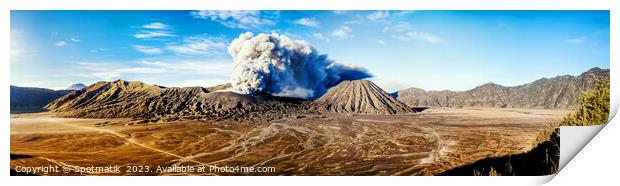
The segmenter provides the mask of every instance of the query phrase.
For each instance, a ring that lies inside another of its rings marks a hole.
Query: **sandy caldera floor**
[[[540,142],[542,133],[547,132],[561,120],[567,111],[558,110],[468,108],[437,108],[414,114],[385,116],[371,115],[311,115],[295,119],[285,119],[259,124],[228,121],[182,121],[139,124],[129,119],[84,119],[51,117],[48,113],[11,115],[11,169],[42,166],[62,166],[69,172],[51,172],[46,175],[81,175],[76,171],[84,167],[101,167],[118,165],[122,173],[99,172],[87,169],[82,175],[296,175],[432,175],[488,157],[496,157],[525,152],[533,148]],[[158,171],[157,168],[189,167],[207,167],[202,172],[196,170]],[[243,171],[225,171],[209,170],[209,167],[237,167],[244,167]],[[259,167],[251,172],[249,167]],[[260,167],[263,172],[257,172]]]

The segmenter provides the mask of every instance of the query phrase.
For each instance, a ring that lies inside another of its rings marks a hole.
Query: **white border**
[[[10,9],[20,9],[35,10],[33,9],[54,10],[110,9],[133,10],[166,10],[170,9],[179,10],[192,10],[197,9],[220,10],[269,10],[274,9],[297,10],[325,10],[380,10],[384,9],[397,10],[405,9],[418,10],[515,10],[523,9],[542,10],[609,10],[611,6],[615,2],[607,0],[590,0],[586,1],[566,0],[431,0],[411,0],[407,1],[399,0],[383,0],[379,1],[373,0],[297,0],[293,1],[279,0],[262,0],[258,1],[246,0],[175,0],[171,1],[143,0],[136,0],[119,2],[100,0],[56,0],[52,1],[30,0],[22,0],[10,2]]]
[[[0,149],[9,149],[9,67],[10,51],[9,10],[85,10],[94,9],[147,10],[174,9],[179,10],[192,9],[276,9],[303,10],[318,9],[361,10],[391,9],[436,10],[612,10],[611,31],[611,51],[620,51],[618,45],[618,16],[619,1],[613,0],[458,0],[413,0],[409,1],[397,0],[342,0],[338,1],[330,0],[301,0],[287,1],[265,0],[172,0],[155,2],[154,0],[131,0],[127,1],[93,0],[27,0],[11,1],[7,0],[0,2],[3,11],[0,17],[3,26],[2,33],[4,43],[1,47],[3,59],[0,71],[0,77],[3,84],[0,88],[0,114],[2,114],[0,132],[2,139],[0,143]],[[37,178],[27,177],[9,177],[9,182],[3,181],[3,185],[17,185],[23,182],[28,182],[40,185],[45,184],[60,185],[79,184],[107,185],[112,183],[125,185],[134,184],[164,184],[168,185],[189,184],[242,184],[253,185],[257,184],[280,185],[318,185],[322,184],[355,185],[384,185],[389,184],[420,185],[430,184],[434,185],[455,184],[461,185],[465,183],[480,185],[519,185],[535,183],[541,183],[551,177],[276,177],[132,177],[87,177],[41,177]],[[588,147],[598,147],[599,153],[588,153],[586,157],[577,156],[572,160],[578,162],[598,160],[606,166],[588,167],[596,170],[583,169],[584,163],[575,168],[570,164],[557,176],[567,183],[572,183],[579,180],[589,180],[583,183],[592,183],[594,178],[599,181],[607,179],[614,184],[615,167],[620,167],[616,160],[608,159],[599,159],[600,155],[609,154],[616,156],[604,156],[608,158],[618,158],[618,151],[607,147],[617,147],[619,133],[617,117],[611,124],[615,130],[610,132],[607,127],[600,133],[607,136],[598,136],[593,141],[596,145],[588,145],[584,150],[595,150]],[[612,95],[617,95],[619,88],[613,83],[620,82],[618,76],[612,74],[617,70],[614,64],[618,62],[617,54],[611,52],[612,76]],[[0,167],[9,167],[9,160],[8,153],[0,153]],[[618,96],[614,96],[612,102],[617,110]],[[0,175],[8,175],[8,169],[0,169]],[[595,176],[610,172],[607,177]],[[563,177],[564,173],[574,176]]]

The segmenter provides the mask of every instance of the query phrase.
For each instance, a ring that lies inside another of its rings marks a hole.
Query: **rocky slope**
[[[243,120],[250,120],[273,119],[287,116],[286,111],[307,110],[303,100],[288,99],[269,96],[250,96],[229,92],[210,92],[207,88],[198,87],[168,88],[137,82],[118,80],[111,82],[99,82],[80,90],[75,91],[60,98],[45,107],[55,113],[62,116],[97,118],[118,118],[123,117],[164,119],[177,118],[206,117],[218,119],[224,119],[229,118]]]
[[[376,85],[368,80],[357,80],[353,81],[345,81],[332,88],[324,95],[313,102],[319,110],[324,111],[342,113],[384,114],[399,114],[412,112],[412,109],[403,103],[395,99]]]
[[[222,90],[231,89],[232,87],[231,83],[226,83],[224,84],[217,85],[215,86],[209,87],[206,89],[210,92],[220,91]]]
[[[48,104],[45,108],[59,116],[97,118],[143,118],[151,120],[173,120],[181,118],[199,118],[245,120],[257,121],[278,119],[284,117],[296,117],[304,114],[322,112],[381,114],[394,114],[412,112],[411,108],[391,97],[372,82],[368,81],[346,81],[335,87],[322,97],[314,102],[295,98],[277,97],[265,94],[254,96],[239,94],[232,92],[217,92],[230,86],[226,84],[207,88],[197,87],[169,88],[137,82],[118,80],[111,82],[99,82],[85,88],[70,93]]]
[[[511,87],[488,83],[467,91],[427,91],[417,88],[411,88],[395,92],[391,95],[410,106],[452,107],[496,107],[521,108],[569,109],[578,104],[579,90],[587,90],[593,86],[595,82],[595,78],[609,78],[609,69],[592,68],[578,76],[563,75],[552,78],[543,78],[527,84]]]
[[[72,91],[69,90],[53,90],[41,88],[25,87],[11,86],[10,87],[10,113],[18,113],[37,112],[46,111],[43,107],[47,104],[60,97]]]

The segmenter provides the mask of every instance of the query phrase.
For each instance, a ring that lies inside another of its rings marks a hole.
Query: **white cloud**
[[[14,63],[18,62],[20,58],[23,53],[22,49],[16,48],[12,46],[10,52],[11,57],[10,59],[10,63]]]
[[[266,26],[272,26],[276,24],[275,22],[265,17],[274,17],[275,13],[264,13],[260,11],[250,10],[202,10],[198,11],[194,11],[190,13],[192,17],[200,19],[208,19],[212,21],[216,21],[226,26],[231,28],[252,29],[260,29]]]
[[[171,71],[176,71],[181,72],[185,74],[213,75],[224,76],[229,76],[232,70],[232,63],[228,62],[212,62],[190,61],[178,61],[172,62],[150,61],[140,61],[139,63],[147,67],[153,68],[164,69]]]
[[[442,41],[442,39],[436,36],[432,35],[428,33],[422,32],[416,32],[410,31],[412,32],[406,32],[405,34],[401,35],[392,35],[392,38],[402,41],[405,41],[418,40],[434,44],[441,43]]]
[[[438,43],[442,42],[441,38],[438,37],[424,32],[407,32],[406,35],[411,38],[427,42],[435,44]]]
[[[338,15],[345,14],[346,14],[350,11],[344,10],[334,10],[333,13],[336,14],[340,14]]]
[[[170,26],[159,22],[155,22],[153,23],[152,23],[145,25],[141,26],[144,28],[151,29],[166,29]]]
[[[296,24],[307,26],[310,27],[320,27],[319,22],[314,19],[310,18],[302,18],[295,21]]]
[[[70,41],[75,42],[79,42],[82,41],[76,38],[71,38]]]
[[[142,25],[142,28],[144,28],[144,30],[142,30],[136,34],[134,34],[134,37],[140,39],[148,39],[160,37],[171,37],[176,36],[167,30],[170,26],[159,22],[153,22],[153,23]]]
[[[413,27],[409,22],[401,21],[390,25],[389,27],[385,27],[384,30],[384,32],[388,31],[399,32],[405,32],[411,30],[413,30]]]
[[[392,93],[401,90],[411,87],[411,85],[399,81],[395,81],[379,78],[370,78],[370,80],[376,84],[388,93]]]
[[[53,44],[56,46],[61,47],[68,45],[67,44],[65,41],[60,41]]]
[[[128,75],[143,74],[150,74],[165,73],[166,69],[159,68],[143,67],[130,67],[122,64],[112,63],[105,63],[83,62],[78,62],[77,66],[80,70],[89,73],[81,74],[76,74],[80,76],[91,77],[95,77],[107,81],[116,79],[124,77]]]
[[[412,25],[408,22],[401,21],[390,25],[383,28],[382,32],[390,32],[394,33],[392,36],[392,38],[397,40],[404,41],[418,40],[423,41],[430,43],[436,44],[437,43],[441,43],[443,40],[439,37],[429,33],[417,31],[414,30]]]
[[[171,34],[170,34],[166,32],[152,31],[142,31],[139,33],[134,35],[135,38],[144,39],[154,38],[157,37],[167,37],[176,36]]]
[[[349,25],[360,24],[363,22],[356,20],[350,20],[348,21],[344,21],[343,24],[345,25]]]
[[[229,78],[220,78],[218,79],[198,79],[184,80],[174,84],[174,85],[171,86],[180,87],[192,87],[194,86],[209,87],[223,84],[231,82]]]
[[[577,38],[573,38],[565,40],[565,43],[576,45],[579,45],[584,43],[586,39],[587,38],[581,37]]]
[[[29,42],[25,42],[24,40],[23,33],[20,31],[15,29],[11,29],[10,32],[10,63],[17,63],[22,60],[22,58],[28,53],[33,51],[29,50],[24,49],[29,47],[27,46]]]
[[[392,35],[392,39],[393,38],[397,40],[404,41],[408,41],[412,40],[410,38],[403,35]]]
[[[341,26],[341,27],[337,29],[332,32],[332,36],[338,38],[347,38],[351,36],[350,33],[353,30],[350,27],[346,26]]]
[[[386,18],[391,17],[399,17],[408,15],[413,13],[416,11],[375,11],[365,16],[367,19],[373,21],[379,21],[382,23],[387,24],[391,24],[391,21],[385,20]]]
[[[178,54],[193,55],[210,55],[215,54],[220,52],[218,51],[226,48],[226,41],[222,39],[218,38],[212,38],[205,36],[192,36],[184,39],[183,43],[178,45],[170,45],[165,48]]]
[[[415,11],[413,10],[402,10],[404,11],[400,11],[393,14],[393,15],[398,16],[403,16],[415,13]]]
[[[387,11],[377,11],[373,12],[371,14],[367,15],[367,18],[372,21],[373,21],[389,17],[390,13]]]
[[[164,53],[162,52],[164,51],[159,48],[146,46],[138,45],[133,45],[134,49],[142,53],[149,54],[159,54]]]
[[[322,34],[320,33],[315,33],[311,34],[314,35],[312,36],[319,40],[327,42],[330,42],[330,39]]]
[[[184,61],[169,61],[165,62],[157,61],[152,62],[148,61],[110,62],[80,62],[76,63],[76,67],[82,73],[74,75],[108,81],[118,79],[124,79],[133,78],[137,76],[143,76],[139,79],[149,79],[156,82],[170,82],[170,79],[176,78],[180,75],[189,76],[193,75],[202,77],[209,76],[219,77],[220,79],[227,78],[232,70],[232,62],[217,62],[195,61]]]
[[[379,39],[378,41],[377,39],[377,43],[382,44],[380,45],[385,45],[386,44],[384,40]]]
[[[104,48],[96,48],[98,49],[93,49],[89,50],[89,52],[93,53],[104,52],[102,51],[107,51],[110,49]]]

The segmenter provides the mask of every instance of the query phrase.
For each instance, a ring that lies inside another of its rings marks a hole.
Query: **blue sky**
[[[30,86],[61,89],[78,82],[89,84],[99,81],[120,79],[135,80],[166,86],[211,86],[229,81],[232,61],[225,47],[242,32],[265,33],[277,32],[299,40],[305,40],[337,62],[361,65],[369,70],[374,76],[370,79],[389,92],[410,87],[417,87],[429,90],[467,90],[488,82],[511,86],[527,83],[540,78],[567,74],[577,75],[593,67],[610,68],[609,37],[609,11],[11,11],[11,85]]]

